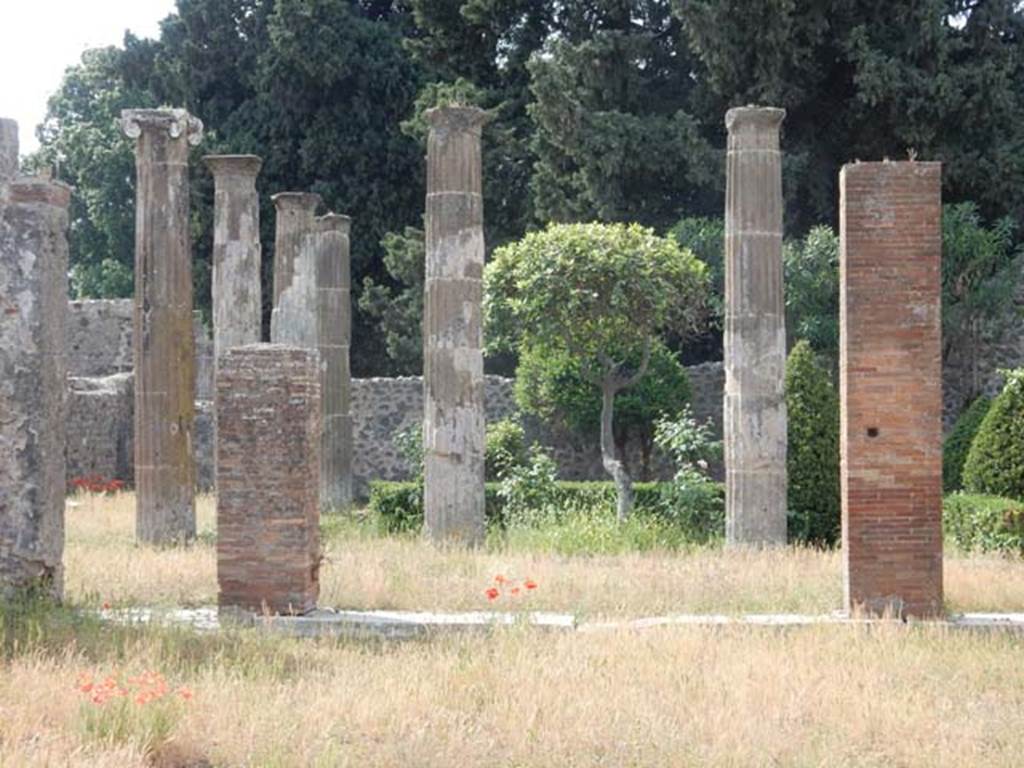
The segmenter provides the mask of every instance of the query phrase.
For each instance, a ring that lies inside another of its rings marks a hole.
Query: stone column
[[[726,479],[726,544],[733,546],[758,546],[785,545],[787,538],[787,478],[786,471],[787,427],[784,388],[786,341],[783,296],[781,155],[778,137],[785,110],[770,108],[747,107],[728,110],[726,117],[728,137],[725,231],[726,299],[724,353],[726,380],[724,400],[724,436]]]
[[[432,541],[479,545],[485,536],[484,492],[484,388],[482,342],[482,277],[484,262],[483,212],[481,169],[481,132],[487,114],[474,107],[442,107],[426,112],[429,127],[427,162],[426,229],[426,271],[423,326],[424,358],[424,415],[423,442],[425,466],[424,531]]]
[[[272,342],[316,349],[315,278],[315,259],[302,257],[307,238],[315,226],[314,214],[321,201],[320,195],[298,192],[283,192],[272,196],[276,211],[276,220],[271,337]]]
[[[0,353],[0,598],[13,596],[23,590],[38,589],[58,599],[62,595],[63,575],[66,410],[66,339],[68,247],[66,237],[70,188],[46,178],[8,177],[0,182]],[[18,157],[16,125],[6,120],[0,126],[0,158]],[[10,174],[11,165],[0,170]]]
[[[194,418],[195,366],[192,321],[193,294],[191,245],[189,227],[189,147],[201,142],[202,123],[184,110],[146,110],[126,110],[122,114],[123,131],[136,141],[137,192],[136,197],[135,303],[133,337],[134,345],[136,530],[137,538],[145,543],[164,544],[190,540],[195,535],[193,434]]]
[[[17,176],[19,167],[19,155],[18,127],[16,121],[6,118],[0,118],[0,198],[4,194],[3,190]]]
[[[353,425],[350,410],[351,396],[350,349],[351,327],[350,271],[350,217],[332,213],[317,219],[313,245],[316,261],[317,331],[322,380],[323,425],[320,506],[325,510],[341,509],[351,505],[352,499]]]
[[[216,384],[217,444],[217,565],[220,609],[302,614],[315,608],[319,590],[320,542],[319,538],[320,402],[320,367],[316,350],[276,345],[259,344],[229,349],[221,357]]]
[[[212,284],[214,342],[214,361],[224,351],[232,347],[258,343],[261,336],[261,255],[259,217],[259,201],[255,183],[263,161],[259,157],[251,155],[207,155],[203,160],[215,178],[214,234]]]
[[[840,175],[840,348],[842,533],[846,609],[920,617],[940,615],[943,601],[942,487],[941,238],[941,167],[940,163],[886,162],[845,165]]]

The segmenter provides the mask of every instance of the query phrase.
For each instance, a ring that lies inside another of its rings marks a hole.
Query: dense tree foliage
[[[1024,369],[1007,372],[1007,380],[1003,389],[991,404],[973,440],[964,465],[962,477],[965,489],[975,493],[983,493],[1024,500]]]
[[[815,225],[836,223],[836,177],[841,164],[856,159],[917,157],[943,161],[946,201],[976,200],[977,209],[957,209],[960,219],[995,222],[1024,213],[1024,9],[1012,0],[403,0],[179,0],[155,41],[126,36],[124,46],[87,52],[52,98],[36,165],[51,164],[75,187],[72,238],[75,289],[86,295],[124,294],[130,288],[133,182],[130,146],[112,124],[122,107],[184,105],[206,122],[209,136],[200,152],[252,152],[263,156],[263,240],[267,275],[273,254],[273,211],[268,194],[287,189],[311,189],[323,195],[327,206],[353,216],[353,284],[358,298],[352,368],[360,374],[418,370],[418,282],[411,263],[423,210],[422,110],[453,93],[494,115],[484,134],[484,186],[488,248],[510,242],[551,221],[638,222],[665,231],[682,218],[674,236],[707,260],[717,287],[721,273],[708,222],[722,210],[724,113],[729,106],[764,102],[784,107],[786,223],[792,256],[824,265],[824,232],[808,235]],[[212,184],[207,172],[195,161],[193,179],[197,303],[208,304]],[[808,326],[823,309],[824,282],[796,287],[811,292],[807,309],[790,302],[791,327],[820,351],[829,351],[830,326]],[[704,338],[668,344],[687,362],[719,356],[720,331],[713,326]],[[971,277],[957,289],[997,276],[999,258],[981,270],[957,261],[946,268]],[[973,326],[947,312],[947,331]],[[1001,241],[967,243],[992,254]],[[987,304],[961,304],[969,315]]]
[[[550,357],[563,351],[579,363],[580,373],[601,395],[600,442],[605,469],[615,480],[619,495],[618,516],[625,520],[632,503],[632,479],[616,451],[613,426],[616,395],[638,384],[646,376],[657,342],[667,330],[682,337],[700,330],[707,312],[707,267],[671,239],[658,237],[652,230],[636,225],[577,224],[552,226],[498,249],[485,271],[485,304],[489,345]]]
[[[992,403],[992,398],[980,395],[958,417],[952,429],[945,438],[943,444],[943,491],[949,493],[961,490],[963,486],[962,477],[964,465],[975,437]]]

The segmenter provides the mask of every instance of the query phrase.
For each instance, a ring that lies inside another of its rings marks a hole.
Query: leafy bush
[[[788,431],[787,471],[788,475],[788,531],[790,541],[834,545],[840,536],[839,421],[839,402],[828,371],[818,363],[809,343],[801,340],[793,348],[787,361],[785,379]]]
[[[485,478],[490,481],[500,480],[515,468],[526,466],[527,460],[527,451],[525,433],[521,425],[513,419],[505,419],[500,421],[486,424],[485,451]]]
[[[991,494],[1016,499],[1024,499],[1024,369],[1007,372],[1007,381],[1002,391],[993,402],[984,418],[972,443],[963,470],[963,481],[965,489],[972,492]]]
[[[696,424],[687,405],[676,419],[661,418],[655,426],[655,443],[672,456],[677,469],[672,481],[661,486],[661,514],[686,533],[692,542],[706,542],[724,536],[725,520],[724,496],[721,485],[711,480],[706,474],[709,462],[721,456],[721,443],[713,440],[710,423]]]
[[[543,461],[530,464],[533,480],[543,479],[543,490],[530,493],[528,488],[511,492],[502,488],[504,483],[485,483],[485,507],[488,523],[493,527],[504,528],[512,522],[526,524],[566,520],[576,512],[600,509],[613,510],[615,505],[616,491],[613,482],[556,481],[550,486]],[[422,485],[414,482],[373,481],[370,485],[369,511],[377,520],[383,533],[401,533],[419,531],[423,518]],[[699,512],[665,507],[665,483],[636,483],[636,515],[656,518],[683,528],[688,541],[704,541],[707,537],[699,531],[692,533],[684,527],[686,519],[700,517]],[[723,505],[724,492],[721,484],[711,483],[708,489],[709,504],[716,508]],[[505,507],[510,504],[518,511],[514,515]]]
[[[979,396],[959,416],[943,445],[943,491],[949,493],[962,489],[962,475],[965,462],[972,443],[992,403],[991,397]]]
[[[1024,553],[1024,503],[996,496],[976,494],[954,493],[945,497],[943,505],[943,526],[945,535],[964,551],[998,551]]]
[[[785,283],[786,325],[794,337],[807,340],[813,349],[834,359],[838,359],[839,327],[839,238],[830,227],[822,225],[812,228],[802,240],[786,241],[783,252]]]

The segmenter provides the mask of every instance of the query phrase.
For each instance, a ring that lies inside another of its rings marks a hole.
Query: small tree
[[[818,363],[809,343],[802,339],[793,348],[787,361],[785,377],[786,400],[788,419],[788,445],[787,456],[789,536],[791,540],[832,545],[839,539],[840,509],[839,402],[828,371]]]
[[[1007,382],[988,410],[973,441],[963,469],[963,483],[966,489],[972,492],[989,494],[1024,500],[1024,368],[1007,373]]]
[[[632,506],[632,479],[615,450],[613,426],[615,395],[639,382],[647,372],[658,337],[668,331],[684,337],[700,329],[707,313],[708,283],[706,266],[670,239],[659,237],[651,230],[634,224],[555,224],[497,250],[485,273],[488,349],[516,349],[534,354],[563,350],[579,361],[581,375],[601,392],[600,442],[604,468],[614,479],[618,495],[618,518],[624,521]]]
[[[516,369],[515,394],[517,404],[522,411],[545,421],[553,422],[563,429],[585,439],[599,435],[602,403],[600,392],[582,376],[580,361],[562,349],[555,350],[550,344],[540,349],[523,349]],[[650,476],[650,460],[654,445],[655,422],[661,417],[680,412],[690,401],[692,393],[686,372],[674,353],[659,340],[654,345],[646,375],[633,387],[621,393],[616,399],[613,432],[620,458],[626,462],[628,446],[632,443],[639,447],[641,456],[640,478],[647,481]],[[639,364],[638,359],[627,361],[631,365]],[[627,461],[627,471],[635,475]]]
[[[943,444],[943,490],[947,493],[961,490],[963,469],[970,448],[983,420],[991,406],[992,399],[983,395],[975,399],[959,416]]]

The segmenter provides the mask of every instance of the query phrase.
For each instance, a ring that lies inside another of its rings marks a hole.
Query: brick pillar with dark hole
[[[127,136],[135,140],[136,164],[134,354],[134,434],[137,540],[146,543],[162,545],[191,540],[196,530],[194,497],[196,476],[194,458],[195,384],[195,359],[191,239],[189,215],[189,150],[202,139],[202,123],[183,109],[140,109],[122,111],[121,125]]]
[[[424,352],[424,528],[426,536],[435,543],[482,544],[485,532],[484,497],[484,384],[482,344],[482,278],[484,263],[483,209],[481,170],[481,133],[487,113],[473,107],[441,107],[426,112],[429,129],[427,154],[426,255],[423,332]]]
[[[67,361],[65,347],[68,302],[67,287],[68,255],[67,231],[71,188],[46,177],[17,176],[17,125],[11,120],[0,120],[0,343],[0,599],[32,592],[60,598],[63,590],[63,572]]]
[[[847,610],[909,617],[937,616],[942,613],[943,593],[941,461],[942,457],[941,310],[941,167],[940,163],[874,162],[845,165],[840,174],[840,346],[842,526],[845,602]]]
[[[319,534],[319,500],[321,433],[320,368],[317,350],[279,345],[266,344],[232,348],[222,354],[216,379],[217,565],[220,610],[228,611],[266,611],[277,614],[303,614],[317,607],[321,554]]]

